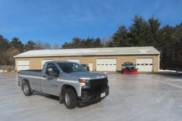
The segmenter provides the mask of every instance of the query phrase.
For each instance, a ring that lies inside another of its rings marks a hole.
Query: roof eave
[[[70,55],[38,55],[34,56],[36,55],[32,56],[14,56],[14,58],[20,58],[27,57],[25,58],[30,57],[52,57],[65,56],[65,57],[72,56],[90,56],[94,55],[92,56],[97,55],[104,55],[102,56],[106,55],[104,56],[113,55],[158,55],[161,53],[129,53],[131,54],[123,53],[122,54],[120,53],[116,54],[84,54]]]

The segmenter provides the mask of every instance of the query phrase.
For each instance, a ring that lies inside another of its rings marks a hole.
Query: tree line
[[[25,43],[24,45],[19,38],[15,37],[10,41],[5,38],[1,35],[0,36],[0,65],[15,65],[15,62],[13,56],[17,55],[17,54],[31,50],[49,49],[52,49],[51,44],[44,42],[46,43],[44,43],[40,41],[35,41],[35,42],[32,40],[27,41],[26,45]],[[56,43],[55,43],[53,47],[53,49],[60,49],[60,45]]]
[[[140,16],[136,15],[133,20],[133,21],[132,25],[128,27],[128,28],[124,25],[119,26],[115,33],[111,36],[106,36],[101,39],[101,44],[99,44],[99,47],[119,47],[148,46],[152,46],[156,48],[157,50],[161,52],[160,59],[160,64],[161,69],[169,69],[182,70],[182,22],[180,25],[176,25],[175,27],[168,25],[166,25],[162,27],[160,27],[161,23],[159,19],[155,19],[153,16],[147,20],[144,20],[142,16]],[[71,43],[67,43],[67,42],[62,45],[63,48],[77,48],[82,47],[80,48],[87,47],[96,47],[98,46],[94,46],[94,43],[84,46],[85,42],[88,42],[77,37],[76,40],[78,41],[73,40]]]
[[[83,48],[88,48],[111,47],[117,47],[148,46],[152,46],[154,47],[161,52],[161,60],[160,61],[162,70],[163,69],[182,69],[182,22],[180,25],[176,25],[175,27],[168,25],[161,27],[161,23],[159,19],[155,19],[153,16],[147,20],[143,19],[143,17],[141,16],[136,15],[132,21],[134,22],[128,27],[127,28],[124,24],[118,27],[118,28],[113,35],[109,35],[102,38],[93,38],[87,37],[89,38],[84,39],[77,37],[73,37],[71,43],[65,42],[60,48],[60,44],[55,43],[53,47],[48,43],[44,43],[40,41],[34,41],[30,40],[26,42],[28,43],[23,44],[19,38],[15,37],[13,38],[11,42],[5,38],[1,35],[0,36],[0,65],[14,64],[14,60],[12,56],[16,55],[16,54],[30,50],[47,49],[60,49]]]

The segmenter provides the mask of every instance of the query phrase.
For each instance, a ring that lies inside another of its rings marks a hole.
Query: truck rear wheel
[[[28,82],[24,82],[23,87],[23,91],[26,96],[28,96],[32,95],[33,91],[32,93],[30,86]]]
[[[76,107],[77,102],[77,98],[76,94],[74,90],[70,88],[68,88],[67,90],[66,88],[65,95],[65,105],[68,109],[72,109]]]
[[[121,72],[123,75],[124,71],[123,68]]]

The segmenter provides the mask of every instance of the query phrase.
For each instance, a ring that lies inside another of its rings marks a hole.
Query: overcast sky
[[[135,15],[143,16],[142,17],[147,20],[148,20],[153,14],[154,18],[158,18],[161,23],[161,27],[167,24],[174,26],[182,22],[182,0],[0,0],[0,34],[6,38],[11,41],[12,37],[18,37],[24,43],[31,39],[34,41],[39,40],[43,42],[49,42],[52,46],[55,43],[62,44],[65,42],[71,42],[73,37],[77,36],[81,38],[94,37],[94,38],[99,37],[101,38],[108,35],[112,35],[116,31],[120,25],[130,26]]]

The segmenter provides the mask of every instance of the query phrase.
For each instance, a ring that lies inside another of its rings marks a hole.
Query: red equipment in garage
[[[124,62],[126,63],[122,64],[123,68],[122,69],[122,73],[125,74],[134,74],[138,73],[137,69],[136,69],[134,64],[131,62]]]
[[[136,70],[134,71],[123,71],[123,74],[135,74],[139,72]]]

